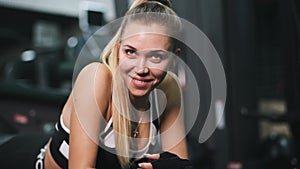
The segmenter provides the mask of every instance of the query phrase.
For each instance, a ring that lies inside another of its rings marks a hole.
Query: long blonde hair
[[[130,146],[130,139],[132,132],[132,122],[126,117],[130,117],[130,103],[128,91],[121,78],[117,78],[118,69],[119,61],[118,59],[119,45],[121,41],[123,31],[128,23],[136,21],[141,22],[144,24],[148,24],[157,23],[167,28],[168,33],[175,32],[170,34],[180,34],[181,30],[181,23],[175,12],[170,8],[170,2],[167,0],[160,0],[155,1],[147,0],[136,0],[132,5],[129,10],[124,17],[121,25],[117,32],[113,38],[108,44],[104,50],[102,57],[103,63],[109,68],[113,75],[112,108],[113,128],[115,132],[115,139],[116,151],[121,165],[124,169],[130,166],[129,152]],[[174,38],[170,37],[170,42],[173,50],[177,43]],[[138,14],[147,14],[142,16],[140,15],[135,15]],[[170,24],[173,27],[169,27]]]

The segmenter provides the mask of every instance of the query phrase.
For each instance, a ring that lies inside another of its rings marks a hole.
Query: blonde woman
[[[181,91],[175,74],[168,71],[176,64],[175,57],[180,55],[180,49],[175,37],[180,35],[181,29],[181,22],[172,9],[168,1],[147,1],[137,0],[126,14],[117,33],[107,46],[102,56],[103,63],[92,63],[88,65],[79,73],[71,93],[65,105],[53,136],[37,157],[36,168],[54,169],[63,168],[80,169],[84,168],[117,169],[137,168],[150,169],[160,169],[169,167],[175,169],[192,168],[188,158],[183,119]]]

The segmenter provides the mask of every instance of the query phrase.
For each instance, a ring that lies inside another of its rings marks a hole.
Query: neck
[[[131,103],[136,110],[141,111],[145,111],[149,110],[150,106],[149,97],[148,95],[146,96],[140,97],[130,96],[130,99]]]

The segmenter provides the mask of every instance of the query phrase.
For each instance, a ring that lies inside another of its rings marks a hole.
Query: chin
[[[130,95],[136,97],[143,97],[149,95],[149,93],[152,91],[149,89],[132,89],[130,90],[129,91]]]
[[[133,92],[130,92],[130,95],[136,97],[143,97],[148,95],[150,93],[147,91],[137,91]]]

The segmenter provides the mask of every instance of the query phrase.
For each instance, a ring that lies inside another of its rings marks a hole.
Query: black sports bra
[[[96,163],[96,167],[101,167],[101,169],[105,168],[110,169],[112,168],[117,169],[121,168],[119,163],[118,158],[115,152],[114,133],[112,126],[112,117],[107,124],[102,132],[100,133],[99,138],[98,154]],[[68,168],[69,150],[69,134],[70,132],[68,128],[64,125],[62,116],[60,116],[60,120],[56,123],[55,128],[56,129],[52,137],[50,145],[50,151],[53,158],[60,167],[64,168]],[[150,109],[150,113],[151,119],[156,119],[151,123],[149,139],[148,143],[143,149],[136,151],[130,151],[130,156],[133,157],[130,161],[135,161],[141,159],[147,153],[156,153],[161,150],[159,142],[159,126],[158,115],[155,102],[151,102],[153,103]],[[155,118],[152,117],[154,114]]]

